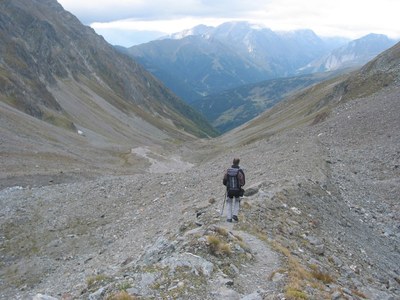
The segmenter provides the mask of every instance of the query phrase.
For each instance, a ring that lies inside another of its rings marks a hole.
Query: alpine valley
[[[400,44],[379,35],[371,35],[356,41],[320,38],[308,30],[281,34],[245,23],[227,23],[215,28],[201,26],[165,39],[127,49],[112,46],[54,0],[1,0],[0,8],[0,299],[57,300],[86,299],[94,300],[179,299],[268,299],[394,300],[400,298]],[[235,156],[239,157],[246,176],[245,194],[242,199],[238,223],[226,222],[225,189],[221,179]],[[226,133],[220,135],[209,122]]]
[[[200,25],[191,29],[158,40],[128,48],[116,47],[119,51],[126,53],[141,63],[144,67],[158,78],[175,93],[202,113],[214,127],[223,132],[242,124],[256,116],[291,92],[293,92],[326,78],[330,74],[316,74],[311,80],[310,76],[296,78],[297,75],[333,71],[337,74],[363,65],[397,42],[383,35],[371,34],[353,41],[342,38],[321,38],[310,30],[301,30],[289,32],[278,32],[246,22],[229,22],[216,27]],[[271,85],[285,88],[272,88],[273,92],[267,92]]]

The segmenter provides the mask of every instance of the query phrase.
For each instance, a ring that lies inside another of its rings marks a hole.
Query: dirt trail
[[[267,242],[246,231],[236,229],[236,223],[228,223],[224,220],[219,222],[215,225],[226,230],[236,237],[241,239],[248,249],[252,259],[238,265],[237,273],[232,281],[224,284],[218,282],[214,289],[218,291],[218,299],[244,299],[268,299],[267,296],[276,295],[277,291],[281,290],[284,283],[283,276],[274,277],[274,274],[281,268],[283,263],[278,254],[271,249]],[[232,257],[232,264],[236,262],[235,257]]]
[[[245,289],[251,288],[254,291],[247,291],[247,293],[255,292],[257,290],[269,291],[275,284],[270,279],[273,274],[281,265],[280,259],[277,253],[272,251],[266,243],[253,235],[242,231],[234,231],[233,233],[243,238],[243,240],[249,247],[255,258],[254,263],[244,265],[242,270],[239,275],[239,280],[238,284]]]
[[[180,155],[171,155],[167,156],[162,154],[158,154],[147,147],[139,147],[131,149],[131,153],[136,155],[149,161],[150,165],[151,164],[148,170],[151,173],[172,173],[183,172],[193,167],[193,164],[186,162],[182,161]]]

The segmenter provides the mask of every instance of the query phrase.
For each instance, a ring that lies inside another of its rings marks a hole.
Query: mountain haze
[[[112,164],[123,165],[131,148],[144,145],[156,145],[215,135],[216,133],[206,120],[176,96],[132,59],[119,53],[92,29],[81,24],[76,17],[65,11],[55,0],[13,1],[6,0],[0,2],[0,86],[1,124],[2,138],[8,141],[1,146],[3,155],[18,153],[25,164],[32,168],[29,152],[36,148],[38,157],[44,158],[44,145],[50,144],[52,148],[50,156],[54,157],[54,169],[48,172],[55,172],[58,159],[93,165],[93,159],[88,159],[90,151],[97,153],[99,158]],[[30,140],[32,149],[28,150],[20,147],[22,140]],[[3,172],[9,167],[6,161],[2,160]]]
[[[254,118],[283,99],[299,90],[306,88],[318,82],[323,81],[338,74],[325,72],[327,73],[318,73],[294,77],[282,78],[265,81],[254,84],[244,85],[237,88],[206,96],[199,99],[190,104],[205,116],[211,124],[221,132],[226,132]]]
[[[176,93],[186,101],[191,102],[198,97],[222,91],[242,85],[279,77],[289,76],[308,63],[333,49],[335,44],[325,42],[310,30],[302,30],[291,32],[277,32],[245,22],[228,22],[216,27],[199,26],[173,35],[167,38],[128,48],[125,52],[137,60],[148,70],[154,74]]]
[[[358,67],[368,62],[385,50],[392,46],[397,42],[384,35],[378,34],[370,34],[350,42],[332,51],[327,55],[312,62],[300,71],[305,73],[330,71],[353,67]]]
[[[190,35],[178,40],[167,39],[154,41],[127,49],[126,53],[142,64],[148,70],[158,78],[164,82],[169,88],[186,101],[203,95],[252,82],[260,81],[265,78],[262,68],[247,58],[242,56],[227,45],[217,39]]]

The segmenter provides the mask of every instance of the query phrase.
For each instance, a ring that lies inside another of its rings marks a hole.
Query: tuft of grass
[[[222,243],[219,248],[220,253],[224,255],[230,256],[232,253],[232,251],[229,244],[225,243]]]
[[[107,300],[137,300],[138,298],[134,296],[129,295],[126,291],[121,291],[107,297]]]
[[[119,284],[118,285],[118,289],[121,291],[125,291],[130,288],[132,287],[130,283],[128,282],[123,282]]]
[[[328,274],[318,271],[312,271],[311,274],[313,277],[314,278],[321,281],[326,284],[332,283],[334,281],[332,277]]]
[[[232,251],[229,244],[222,241],[219,237],[215,236],[207,236],[207,241],[209,245],[210,251],[212,254],[217,256],[220,255],[231,255]]]
[[[244,201],[242,205],[241,204],[242,209],[250,209],[251,208],[251,204],[249,203],[250,202]]]
[[[303,292],[299,290],[291,288],[288,288],[285,293],[286,299],[291,300],[297,300],[308,299],[308,296]]]
[[[217,233],[222,236],[224,237],[228,237],[228,232],[225,228],[219,227],[218,227],[215,229],[216,233]]]
[[[279,243],[275,241],[272,246],[277,251],[283,254],[287,258],[288,268],[288,282],[287,282],[285,295],[288,300],[309,299],[306,293],[302,291],[302,288],[309,282],[312,277],[310,273],[303,267],[301,265],[297,259],[292,256],[290,250]]]
[[[333,282],[335,280],[328,274],[320,271],[316,265],[312,264],[309,266],[312,271],[311,272],[311,276],[316,279],[323,282],[323,283],[328,284]]]
[[[250,252],[251,249],[250,248],[244,241],[240,240],[239,239],[237,243],[244,251],[249,252]]]
[[[103,274],[98,274],[100,275],[91,276],[86,279],[86,283],[88,287],[89,288],[93,287],[97,283],[106,281],[108,278],[107,276]]]
[[[361,298],[366,299],[368,298],[365,294],[358,290],[354,290],[353,288],[352,293],[353,294]]]

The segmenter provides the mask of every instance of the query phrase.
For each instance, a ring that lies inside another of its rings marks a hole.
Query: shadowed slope
[[[84,26],[71,14],[67,12],[54,0],[12,1],[0,1],[0,104],[2,143],[0,151],[9,161],[2,160],[1,168],[4,176],[16,176],[16,168],[20,172],[35,173],[71,170],[70,160],[75,160],[85,172],[90,170],[89,166],[101,169],[103,165],[117,169],[124,165],[131,148],[144,145],[171,145],[200,137],[215,136],[216,132],[206,120],[165,87],[156,79],[131,59],[119,53],[100,36],[96,34],[90,27]],[[20,169],[20,161],[24,161],[24,170]],[[39,162],[32,158],[39,155]],[[54,155],[55,162],[48,158]]]

